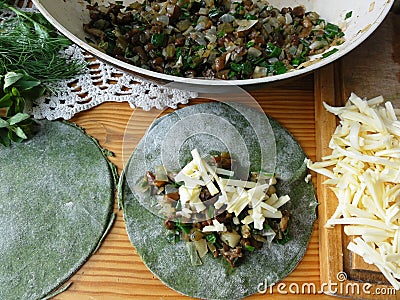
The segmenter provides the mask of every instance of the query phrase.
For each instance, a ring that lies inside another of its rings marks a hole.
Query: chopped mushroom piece
[[[287,233],[289,214],[288,210],[278,211],[290,198],[286,195],[278,197],[274,186],[277,182],[274,176],[267,177],[255,173],[249,174],[249,181],[235,180],[233,170],[221,168],[233,165],[229,153],[223,153],[214,157],[215,166],[208,164],[200,155],[195,148],[192,152],[193,160],[177,173],[168,172],[162,167],[156,168],[158,178],[167,179],[166,183],[155,180],[156,176],[150,171],[146,171],[145,183],[139,182],[142,191],[157,189],[159,211],[165,215],[164,227],[171,232],[172,239],[175,243],[177,238],[195,244],[200,258],[193,257],[196,252],[190,243],[188,249],[192,261],[197,265],[205,253],[209,250],[214,257],[224,257],[232,267],[238,266],[247,252],[251,252],[261,248],[265,243],[269,247],[272,240],[283,241]],[[276,211],[271,217],[263,217],[269,210]],[[212,195],[209,190],[209,186],[217,191],[218,195]],[[231,211],[228,210],[229,204],[236,208]],[[178,182],[183,183],[177,188]],[[161,194],[159,188],[163,189]],[[272,205],[267,204],[268,200]],[[142,188],[143,184],[146,188]]]

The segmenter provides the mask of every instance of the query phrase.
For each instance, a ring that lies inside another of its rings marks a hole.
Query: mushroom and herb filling
[[[150,1],[146,0],[142,3],[135,2],[125,7],[117,1],[107,7],[96,4],[87,6],[90,16],[90,22],[84,25],[84,31],[92,37],[93,41],[88,39],[89,43],[109,55],[138,67],[170,75],[193,78],[242,79],[257,78],[282,74],[294,69],[304,67],[311,55],[323,53],[323,58],[337,51],[337,48],[328,49],[344,42],[344,33],[338,26],[321,19],[317,12],[306,12],[305,6],[289,7],[278,9],[270,5],[267,1],[257,0],[234,1],[230,0],[184,0]]]
[[[165,217],[164,225],[167,230],[167,238],[172,242],[185,241],[192,265],[202,265],[201,259],[209,252],[215,257],[223,257],[229,262],[230,266],[235,267],[240,264],[246,254],[261,248],[265,242],[269,247],[272,242],[285,243],[290,239],[288,232],[288,227],[290,212],[282,208],[290,199],[288,195],[278,196],[275,186],[277,180],[272,174],[256,173],[251,173],[247,181],[235,179],[232,169],[232,159],[228,153],[222,153],[206,159],[201,157],[196,148],[191,153],[193,159],[178,173],[167,172],[162,166],[158,167],[152,172],[148,171],[141,181],[136,185],[140,192],[148,191],[155,196],[161,215]]]

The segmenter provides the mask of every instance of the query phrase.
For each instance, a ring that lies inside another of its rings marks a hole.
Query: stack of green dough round
[[[91,255],[103,237],[111,219],[114,200],[114,173],[103,151],[93,139],[88,136],[79,128],[68,123],[40,121],[36,135],[31,139],[23,143],[15,143],[8,148],[0,146],[0,299],[40,299],[48,295],[61,286]]]

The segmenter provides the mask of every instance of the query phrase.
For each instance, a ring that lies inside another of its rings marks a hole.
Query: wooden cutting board
[[[391,15],[373,37],[339,62],[328,66],[312,74],[259,89],[251,91],[251,95],[259,102],[265,112],[277,120],[292,133],[312,160],[316,160],[329,152],[327,145],[336,124],[335,117],[325,112],[322,106],[322,100],[334,105],[341,105],[348,96],[350,91],[355,91],[361,96],[371,97],[382,94],[392,100],[399,99],[399,54],[394,49],[400,50],[396,40],[396,32],[398,39],[399,25],[398,16]],[[376,287],[387,288],[379,274],[364,270],[365,266],[358,262],[358,271],[353,268],[354,262],[345,248],[347,243],[340,227],[328,231],[322,227],[336,204],[336,200],[329,190],[321,185],[323,178],[319,176],[313,178],[317,191],[320,204],[319,215],[305,257],[294,271],[280,284],[262,294],[253,295],[250,299],[332,299],[324,294],[328,292],[328,284],[337,284],[338,290],[336,295],[360,298],[379,298],[375,295],[358,294],[346,292],[345,287],[351,287],[347,283],[370,282]],[[117,215],[116,222],[99,249],[71,279],[72,285],[67,291],[59,295],[54,299],[187,299],[163,285],[145,266],[130,243],[125,230],[122,213],[115,206],[115,211]],[[87,133],[98,139],[101,145],[115,153],[112,160],[121,172],[123,166],[124,156],[122,150],[124,131],[133,113],[141,122],[141,131],[145,130],[153,119],[153,113],[140,110],[132,110],[127,103],[111,103],[103,104],[89,111],[79,113],[72,120],[86,129]],[[348,278],[342,281],[338,280],[336,275],[346,272]],[[204,99],[193,99],[190,104],[208,101]],[[260,281],[253,284],[261,284],[264,274],[260,274]],[[380,299],[388,299],[387,294]],[[132,148],[137,143],[132,141]],[[378,41],[384,39],[384,44]]]
[[[374,34],[359,47],[335,64],[317,73],[316,88],[318,92],[316,96],[332,105],[342,105],[352,92],[363,98],[372,98],[376,96],[383,95],[386,100],[390,100],[396,108],[400,108],[400,15],[392,12]],[[319,208],[320,234],[321,282],[333,283],[337,290],[333,288],[331,294],[369,299],[400,299],[400,293],[395,294],[394,290],[380,273],[376,267],[365,263],[360,257],[351,253],[346,248],[351,238],[345,236],[341,227],[337,226],[333,229],[326,229],[322,226],[333,213],[337,205],[336,197],[328,188],[323,186],[322,182],[326,179],[322,176],[317,176],[318,197],[321,203]],[[336,125],[336,119],[324,110],[321,103],[316,102],[316,134],[321,137],[317,146],[317,160],[331,152],[327,147],[330,138]]]
[[[113,227],[96,254],[91,257],[88,261],[71,279],[72,285],[67,291],[59,295],[55,299],[175,299],[187,299],[163,285],[145,266],[130,243],[125,230],[122,211],[118,211],[116,206],[117,219]],[[316,160],[316,150],[314,80],[313,73],[301,78],[269,87],[251,91],[251,95],[257,100],[265,112],[277,120],[291,132],[299,142],[309,157]],[[139,109],[133,110],[125,103],[105,103],[89,111],[80,113],[72,120],[85,128],[87,132],[98,139],[101,145],[115,153],[112,160],[121,172],[126,153],[122,153],[123,145],[124,131],[132,115],[142,127],[138,128],[143,133],[150,124],[156,111],[147,112]],[[277,286],[263,294],[254,295],[249,299],[277,299],[281,298],[290,299],[289,286],[298,287],[313,285],[318,291],[320,284],[318,224],[317,220],[305,256],[294,272],[283,281],[285,288],[281,287],[282,291],[277,291]],[[193,99],[190,104],[199,103],[210,100],[205,99]],[[263,274],[260,274],[260,282],[254,282],[255,286],[264,282]],[[130,146],[134,147],[137,141],[133,140]],[[304,298],[309,299],[311,295],[307,294]],[[170,108],[163,113],[171,112]],[[299,295],[294,296],[297,300]]]

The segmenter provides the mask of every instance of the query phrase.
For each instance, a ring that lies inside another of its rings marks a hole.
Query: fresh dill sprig
[[[39,13],[32,13],[23,11],[9,4],[4,0],[0,0],[0,10],[8,9],[14,12],[15,16],[0,21],[0,109],[0,113],[5,110],[5,115],[0,117],[0,143],[7,147],[13,142],[21,142],[29,138],[34,132],[35,122],[32,117],[24,112],[26,102],[31,101],[43,95],[46,91],[51,91],[50,84],[59,81],[73,78],[86,67],[86,63],[69,60],[61,55],[61,51],[71,44],[67,38],[57,33],[53,26]]]
[[[5,20],[0,25],[0,74],[4,74],[11,71],[22,70],[39,80],[44,84],[55,82],[61,80],[73,78],[84,69],[85,65],[79,62],[71,61],[60,55],[60,51],[64,49],[71,44],[67,38],[57,33],[52,26],[40,13],[33,13],[23,12],[13,7],[9,8],[16,12],[16,17]],[[1,3],[5,1],[0,1],[0,8],[2,7]]]

